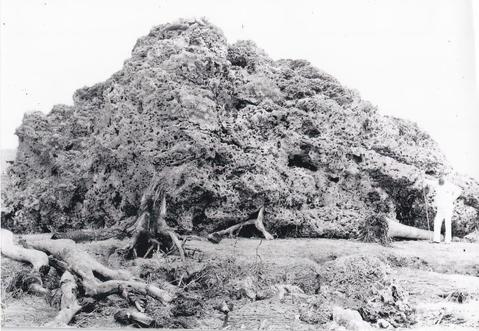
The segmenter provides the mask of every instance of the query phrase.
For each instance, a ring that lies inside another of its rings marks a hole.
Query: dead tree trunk
[[[65,271],[62,276],[60,281],[62,294],[61,301],[61,309],[57,316],[56,316],[54,320],[44,325],[44,327],[53,328],[66,328],[68,324],[73,318],[82,308],[77,299],[77,290],[78,288],[74,277],[69,271]]]
[[[42,240],[25,243],[31,248],[45,252],[51,255],[56,259],[63,261],[66,265],[68,270],[80,277],[83,288],[86,296],[101,297],[120,293],[121,288],[126,288],[141,294],[152,296],[164,303],[166,303],[172,300],[171,295],[166,291],[146,283],[134,280],[133,276],[128,271],[110,269],[90,256],[89,254],[78,248],[72,240],[64,239],[58,240]],[[100,276],[107,281],[102,281],[95,276]]]
[[[128,299],[130,292],[151,296],[165,304],[173,300],[172,295],[166,291],[150,284],[137,280],[127,271],[111,269],[96,260],[87,253],[79,248],[72,240],[66,239],[53,240],[49,239],[24,242],[25,248],[14,244],[12,232],[2,229],[2,254],[16,260],[30,262],[37,270],[50,264],[63,273],[61,280],[61,288],[62,294],[60,311],[53,321],[44,326],[49,327],[66,327],[71,320],[82,308],[77,298],[78,288],[75,276],[77,277],[85,295],[98,299],[113,294],[122,295]],[[139,300],[133,300],[138,310],[142,309]]]
[[[154,250],[158,251],[162,250],[169,251],[173,249],[177,250],[182,260],[185,261],[185,254],[181,243],[177,235],[174,230],[170,228],[166,222],[166,197],[160,187],[158,180],[154,179],[143,194],[140,206],[140,215],[136,223],[132,226],[130,231],[132,238],[126,249],[127,255],[134,258],[139,257],[149,257]],[[161,201],[158,207],[158,202],[161,195]]]
[[[433,236],[433,232],[402,224],[395,220],[387,219],[388,227],[388,236],[394,238],[400,238],[416,240],[431,240]]]
[[[48,291],[43,286],[41,275],[47,273],[49,269],[49,260],[47,255],[43,252],[32,249],[27,249],[14,243],[13,233],[5,229],[1,229],[1,255],[20,262],[26,262],[32,265],[33,269],[32,272],[23,274],[24,273],[18,274],[10,285],[8,289],[20,288],[36,295],[45,295]]]
[[[66,232],[58,232],[54,233],[51,239],[70,239],[76,242],[76,243],[90,241],[94,241],[105,240],[113,238],[122,239],[128,235],[124,229],[116,228],[109,228],[107,229],[88,229],[78,230]]]
[[[208,240],[209,240],[215,243],[219,243],[224,236],[228,235],[231,237],[235,236],[244,226],[250,225],[254,225],[258,231],[260,231],[266,240],[271,240],[275,238],[265,229],[263,221],[264,219],[264,206],[262,206],[259,211],[257,217],[254,219],[250,219],[246,221],[232,226],[228,228],[223,230],[217,231],[208,235]]]
[[[18,245],[14,243],[13,233],[10,231],[5,229],[1,229],[1,253],[5,256],[17,261],[26,262],[32,265],[34,270],[39,272],[45,268],[48,268],[49,263],[48,260],[48,256],[44,253],[37,250],[28,249]]]
[[[35,269],[39,269],[50,264],[63,273],[61,280],[62,297],[61,302],[61,310],[54,320],[44,326],[51,327],[65,327],[82,308],[78,301],[77,294],[77,285],[75,276],[79,279],[79,283],[83,289],[85,296],[100,299],[112,294],[117,294],[129,297],[128,293],[131,292],[150,296],[160,301],[164,304],[171,302],[174,298],[170,293],[153,285],[137,280],[128,271],[111,269],[96,260],[77,246],[72,240],[66,239],[53,240],[49,239],[24,242],[25,247],[21,247],[13,243],[13,235],[10,231],[2,229],[2,254],[15,260],[32,263]],[[140,310],[138,300],[134,300],[135,306]],[[42,288],[45,293],[48,290]]]
[[[121,310],[117,312],[114,316],[115,320],[122,324],[128,325],[132,324],[140,328],[148,328],[154,326],[155,320],[151,317],[142,312],[135,311],[130,309],[126,310]]]

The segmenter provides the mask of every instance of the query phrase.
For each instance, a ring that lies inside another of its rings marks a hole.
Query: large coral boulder
[[[168,205],[167,221],[181,232],[205,233],[234,224],[253,216],[264,205],[266,227],[277,236],[333,237],[354,238],[366,218],[377,212],[386,213],[406,224],[427,228],[423,191],[414,183],[426,172],[428,177],[448,173],[463,190],[455,212],[455,235],[465,235],[479,225],[479,186],[476,181],[455,174],[431,137],[411,122],[380,115],[370,103],[362,100],[355,91],[345,88],[334,78],[302,60],[273,60],[248,40],[229,45],[220,30],[204,20],[184,20],[153,28],[148,35],[139,39],[123,69],[104,82],[75,91],[73,106],[57,105],[46,115],[38,112],[25,115],[23,122],[16,132],[20,142],[16,159],[9,171],[9,184],[3,191],[3,224],[18,231],[43,231],[112,226],[137,215],[142,194],[154,177],[161,183]],[[429,218],[434,217],[434,208],[429,203]]]

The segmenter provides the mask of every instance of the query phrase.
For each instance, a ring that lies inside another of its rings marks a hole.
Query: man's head
[[[439,185],[444,185],[445,183],[444,177],[441,176],[438,181]]]

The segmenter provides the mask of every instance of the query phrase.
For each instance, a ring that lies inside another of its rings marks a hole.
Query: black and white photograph
[[[5,329],[105,329],[145,328],[171,330],[426,330],[479,330],[479,0],[89,0],[0,0],[1,254],[1,327]]]

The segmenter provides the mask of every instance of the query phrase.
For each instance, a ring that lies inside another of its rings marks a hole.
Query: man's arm
[[[462,189],[458,186],[454,184],[450,184],[452,185],[452,191],[451,189],[453,197],[454,200],[458,198],[459,198],[459,197],[462,193]]]

